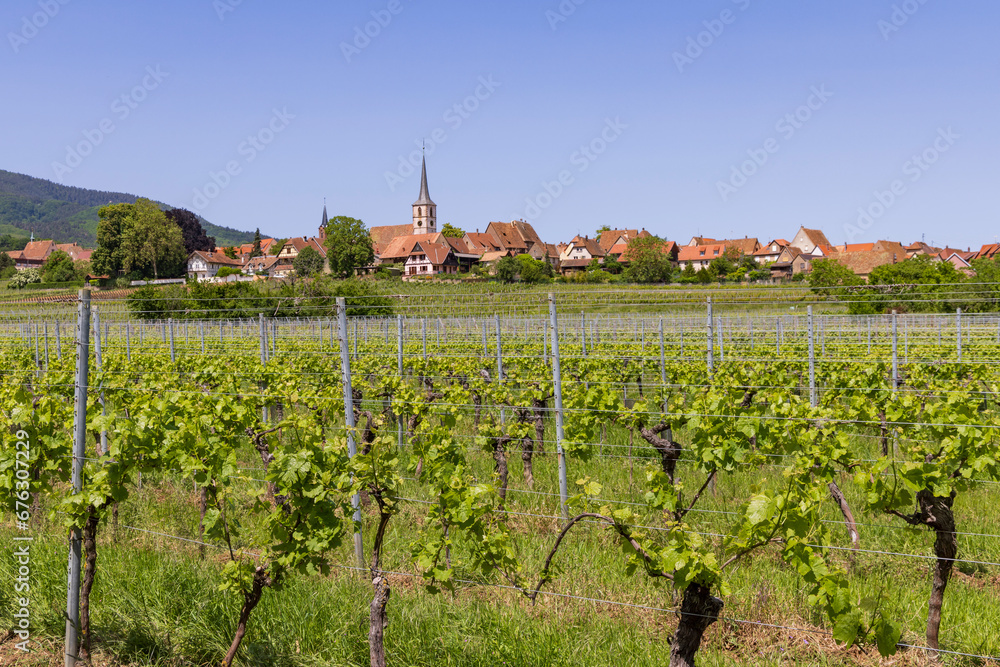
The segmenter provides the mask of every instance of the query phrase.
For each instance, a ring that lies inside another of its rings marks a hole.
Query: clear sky
[[[430,187],[440,218],[471,231],[495,221],[528,218],[548,242],[559,242],[605,225],[645,229],[682,242],[694,235],[791,237],[800,224],[823,229],[832,242],[888,239],[975,247],[999,235],[997,195],[1000,118],[1000,4],[992,0],[719,0],[688,2],[609,0],[368,0],[347,2],[236,0],[5,0],[0,6],[0,80],[2,84],[0,168],[78,186],[134,193],[198,211],[214,223],[281,236],[314,234],[326,196],[330,214],[362,218],[369,226],[408,223],[419,188],[419,168],[410,173],[407,162],[426,138]]]

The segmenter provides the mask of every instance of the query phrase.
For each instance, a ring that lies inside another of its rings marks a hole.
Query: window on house
[[[702,250],[701,252],[700,250],[700,256],[705,256],[706,252],[707,251]]]
[[[719,255],[719,251],[717,248],[714,252],[715,255]]]

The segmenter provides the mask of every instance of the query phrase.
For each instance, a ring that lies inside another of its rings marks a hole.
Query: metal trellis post
[[[346,310],[346,302],[344,297],[338,297],[337,300],[340,335],[340,339],[342,370],[342,378],[345,406],[346,431],[349,455],[352,459],[357,454],[354,429],[355,425],[351,376],[350,353],[348,334]],[[360,569],[365,567],[361,528],[361,522],[360,499],[358,494],[353,494],[351,501],[355,511],[353,516],[356,526],[356,530],[354,534],[354,543],[355,553]]]

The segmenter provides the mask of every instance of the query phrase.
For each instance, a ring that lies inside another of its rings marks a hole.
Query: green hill
[[[130,194],[93,190],[61,185],[47,180],[0,170],[0,233],[27,238],[33,231],[36,239],[52,239],[58,243],[78,243],[87,247],[95,246],[99,207],[112,203],[134,203],[138,197]],[[208,236],[214,236],[218,245],[226,246],[253,242],[253,233],[214,225],[199,217]],[[165,209],[172,207],[161,203],[161,207]]]

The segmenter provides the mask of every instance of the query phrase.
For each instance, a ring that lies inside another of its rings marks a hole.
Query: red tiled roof
[[[709,245],[687,246],[681,247],[678,257],[678,262],[710,261],[725,254],[726,246],[721,244],[711,244]]]
[[[599,239],[599,244],[606,253],[611,251],[611,248],[618,244],[621,238],[625,237],[627,244],[627,241],[638,236],[638,230],[625,230],[615,229],[607,231],[601,233]]]
[[[53,252],[58,248],[52,240],[46,240],[44,241],[37,241],[29,242],[22,252],[21,259],[27,261],[41,261],[47,258]]]
[[[372,240],[374,248],[376,254],[381,256],[382,252],[393,240],[399,237],[412,234],[412,224],[406,224],[404,225],[397,225],[373,227],[369,229],[369,234]]]
[[[239,259],[232,259],[220,252],[198,251],[197,250],[192,252],[192,256],[199,256],[208,263],[240,267],[244,266],[244,262]]]
[[[420,254],[425,255],[427,259],[432,265],[437,266],[444,264],[451,252],[451,247],[443,243],[435,243],[427,241],[422,241],[415,244],[410,254],[411,257]]]

